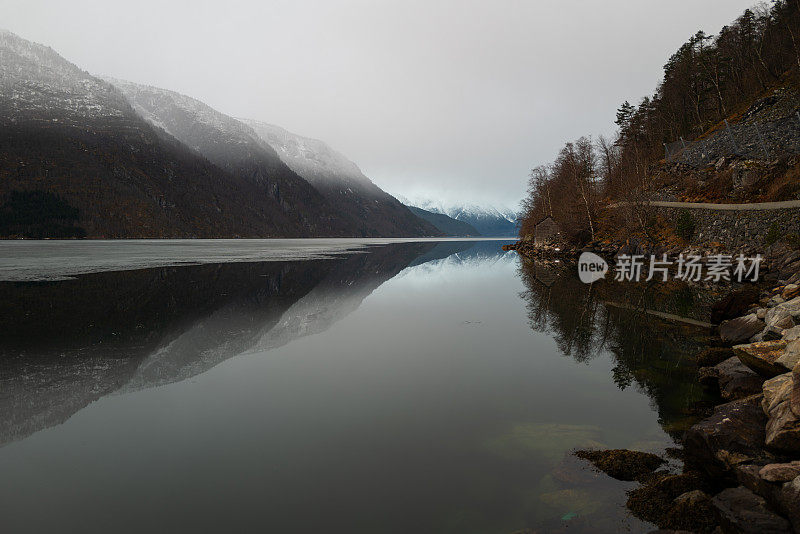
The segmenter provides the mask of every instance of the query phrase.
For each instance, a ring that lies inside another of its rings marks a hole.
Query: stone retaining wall
[[[691,241],[691,245],[705,245],[712,242],[719,242],[729,249],[751,246],[757,249],[766,246],[764,239],[772,226],[777,223],[781,236],[789,234],[800,235],[800,209],[795,208],[787,209],[740,211],[728,211],[708,209],[691,209],[672,207],[651,207],[667,220],[676,223],[680,212],[684,210],[688,211],[694,220],[695,228],[694,236]]]

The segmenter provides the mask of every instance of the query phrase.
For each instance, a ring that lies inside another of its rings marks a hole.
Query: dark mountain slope
[[[407,206],[412,213],[432,224],[446,236],[479,236],[481,235],[473,226],[468,223],[451,218],[447,215],[431,212],[417,207]]]
[[[297,236],[308,235],[308,231],[284,215],[279,203],[260,185],[219,168],[170,137],[157,132],[133,111],[121,93],[109,84],[91,76],[65,60],[49,48],[24,40],[9,32],[0,33],[0,197],[6,198],[14,190],[39,190],[54,193],[79,211],[79,223],[91,237],[164,237]]]
[[[250,120],[242,120],[256,132],[263,141],[271,146],[286,165],[320,191],[338,212],[352,214],[361,223],[360,234],[366,236],[383,236],[392,237],[429,235],[438,236],[442,233],[434,226],[416,216],[402,203],[381,189],[362,173],[358,166],[322,141],[301,136],[277,126]]]
[[[283,214],[304,229],[308,235],[345,236],[361,236],[361,226],[357,216],[344,210],[337,210],[310,184],[294,172],[279,158],[274,149],[266,143],[248,126],[237,120],[223,114],[195,99],[172,91],[119,80],[107,79],[123,93],[136,112],[151,124],[177,139],[223,169],[244,178],[265,189],[278,203]]]

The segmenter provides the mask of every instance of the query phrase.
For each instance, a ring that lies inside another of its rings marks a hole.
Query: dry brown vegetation
[[[682,138],[689,140],[710,136],[724,126],[724,118],[736,123],[759,100],[780,87],[800,87],[800,0],[780,0],[746,11],[714,37],[699,31],[675,52],[664,67],[664,75],[653,96],[645,97],[636,107],[626,102],[617,111],[618,134],[614,140],[582,138],[565,146],[554,163],[533,169],[530,176],[528,196],[523,206],[520,234],[523,238],[532,234],[536,223],[549,215],[555,219],[568,239],[577,244],[624,235],[659,235],[661,239],[672,239],[664,225],[641,208],[619,209],[613,214],[603,213],[602,206],[620,202],[639,204],[658,189],[670,189],[680,200],[701,201],[766,201],[793,198],[800,192],[800,160],[795,157],[784,157],[775,162],[757,164],[758,177],[748,177],[748,186],[732,192],[733,173],[742,171],[732,167],[699,169],[665,167],[664,144]]]

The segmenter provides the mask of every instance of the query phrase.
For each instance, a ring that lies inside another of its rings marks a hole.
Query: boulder
[[[775,513],[768,508],[764,499],[746,488],[740,486],[735,488],[728,488],[713,497],[711,501],[722,532],[726,533],[757,534],[776,534],[791,533],[791,527],[788,521]]]
[[[778,495],[781,490],[781,484],[770,482],[761,477],[760,472],[763,467],[762,465],[748,464],[744,464],[736,467],[734,471],[738,484],[745,487],[765,499],[770,506],[779,507],[779,502]]]
[[[778,404],[769,414],[769,419],[765,428],[766,431],[765,442],[768,447],[784,452],[800,453],[800,418],[792,411],[790,403],[787,398],[787,400]]]
[[[778,482],[782,483],[791,481],[800,476],[800,460],[792,461],[793,462],[769,464],[763,467],[759,471],[759,476],[763,479],[769,482]]]
[[[710,417],[690,427],[684,435],[684,453],[687,466],[703,471],[712,477],[733,477],[732,469],[737,465],[762,461],[766,464],[772,456],[764,450],[766,416],[761,407],[762,395],[755,395],[717,406]]]
[[[795,324],[792,314],[789,310],[783,306],[778,306],[766,312],[764,321],[767,327],[773,327],[780,330],[792,328]]]
[[[718,324],[723,321],[736,318],[746,314],[751,304],[757,302],[759,298],[759,293],[757,289],[752,287],[748,287],[743,289],[732,292],[712,305],[711,312],[711,323]]]
[[[765,322],[757,318],[756,314],[749,315],[722,322],[719,327],[719,333],[723,341],[730,343],[740,343],[749,339],[756,334],[761,332],[766,326]]]
[[[784,484],[778,496],[778,507],[789,519],[795,531],[800,533],[800,477],[796,477],[793,481],[788,482]]]
[[[792,399],[796,384],[793,377],[795,373],[786,373],[764,382],[763,393],[762,409],[768,418],[765,428],[765,444],[769,447],[784,452],[800,452],[800,417],[792,410]]]
[[[733,349],[738,358],[747,366],[767,379],[786,372],[788,370],[782,365],[775,362],[782,355],[787,343],[782,340],[773,340],[734,346]]]
[[[701,368],[698,373],[701,384],[707,387],[718,388],[719,393],[725,400],[734,400],[761,393],[764,379],[745,365],[736,357],[732,357],[714,366]]]
[[[783,340],[789,342],[794,341],[800,339],[800,326],[795,326],[783,332]]]
[[[776,363],[789,370],[793,369],[800,361],[800,339],[796,340],[790,341],[786,346],[781,355],[776,359]]]
[[[789,395],[793,385],[792,373],[785,373],[765,381],[762,388],[763,398],[761,405],[764,413],[768,415],[780,402],[784,402],[787,395]]]

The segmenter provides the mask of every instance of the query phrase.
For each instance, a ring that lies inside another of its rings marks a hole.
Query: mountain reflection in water
[[[627,515],[624,492],[632,486],[595,473],[569,452],[577,447],[631,447],[661,452],[692,418],[693,405],[704,398],[684,360],[703,342],[703,330],[664,322],[639,308],[702,319],[704,296],[682,288],[628,287],[605,283],[584,286],[568,268],[527,262],[489,242],[394,243],[326,259],[197,265],[87,274],[63,281],[0,283],[0,473],[0,530],[15,532],[67,531],[100,532],[261,530],[278,532],[509,533],[527,527],[548,532],[647,532],[652,527]]]

